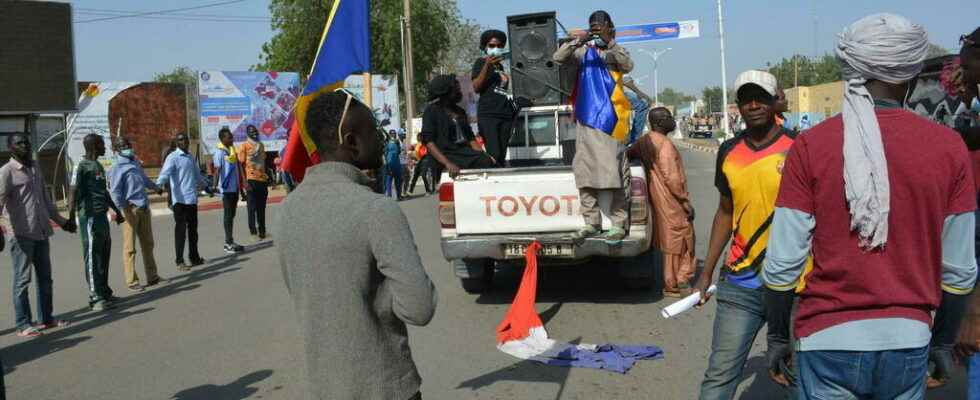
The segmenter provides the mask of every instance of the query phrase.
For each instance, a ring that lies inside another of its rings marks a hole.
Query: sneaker
[[[149,280],[147,282],[145,286],[144,284],[144,288],[147,288],[152,287],[166,280],[162,279],[164,278],[156,277],[155,279]]]
[[[257,242],[261,241],[260,237],[256,234],[252,234],[251,233],[250,238],[252,241],[253,242]]]
[[[598,234],[599,232],[598,228],[592,225],[587,225],[580,230],[575,232],[571,235],[573,240],[580,241],[586,238],[594,236]]]
[[[621,228],[617,227],[613,227],[608,231],[602,235],[602,239],[608,244],[621,244],[626,235],[626,231]]]
[[[41,336],[43,332],[32,326],[23,329],[17,332],[17,337],[28,338],[33,338]]]
[[[108,301],[104,300],[100,300],[91,305],[91,310],[94,311],[103,311],[112,308],[112,306]]]
[[[35,326],[38,330],[45,330],[55,328],[62,328],[70,326],[70,322],[66,320],[55,320],[48,323],[42,323]]]
[[[130,292],[139,293],[144,291],[145,289],[142,285],[138,284],[133,284],[135,285],[129,285],[127,288]]]
[[[261,240],[264,240],[272,237],[271,236],[271,235],[267,233],[259,233],[258,237],[260,241]]]
[[[236,252],[232,244],[224,244],[223,247],[223,251],[227,254],[235,254]]]
[[[187,272],[191,270],[192,269],[183,262],[178,262],[176,266],[176,269],[181,272]]]
[[[206,260],[202,258],[198,258],[200,259],[192,260],[191,261],[191,266],[198,266],[202,265],[206,263]]]

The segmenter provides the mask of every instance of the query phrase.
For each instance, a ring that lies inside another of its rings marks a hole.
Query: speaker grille
[[[0,94],[0,113],[31,113],[76,111],[77,105],[74,51],[70,5],[66,3],[27,1],[0,1]]]
[[[512,73],[513,80],[514,96],[529,98],[535,106],[560,104],[562,97],[561,93],[548,87],[560,87],[558,68],[552,60],[552,56],[557,49],[557,38],[555,18],[555,12],[520,15],[508,17],[508,28],[511,41],[511,47],[513,67],[519,70]]]

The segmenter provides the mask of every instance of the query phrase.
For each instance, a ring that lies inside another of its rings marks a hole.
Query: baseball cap
[[[772,96],[775,96],[778,84],[775,76],[768,72],[756,70],[749,70],[739,74],[735,81],[735,86],[736,100],[738,93],[742,87],[749,84],[753,84],[760,87]]]

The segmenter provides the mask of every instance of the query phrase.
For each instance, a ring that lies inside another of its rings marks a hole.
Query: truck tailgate
[[[454,182],[456,229],[459,235],[478,234],[527,233],[567,232],[578,230],[584,223],[580,213],[579,193],[570,167],[534,168],[485,170],[465,173],[457,177]]]

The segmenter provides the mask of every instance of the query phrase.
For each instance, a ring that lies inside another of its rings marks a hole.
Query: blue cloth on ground
[[[549,365],[565,367],[575,367],[607,370],[624,374],[629,371],[638,360],[653,360],[663,358],[664,351],[657,346],[647,345],[624,345],[608,344],[597,346],[595,351],[575,345],[569,344],[566,348],[558,350],[550,357],[533,357],[529,359]]]

